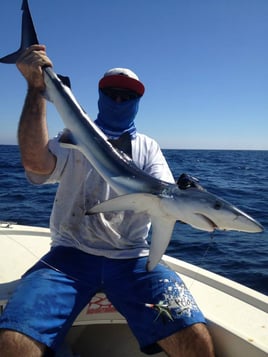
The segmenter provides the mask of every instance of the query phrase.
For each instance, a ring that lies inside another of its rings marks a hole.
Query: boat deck
[[[165,262],[179,274],[191,291],[208,322],[208,326],[213,338],[217,354],[221,357],[261,357],[268,356],[268,297],[244,286],[223,277],[177,259],[164,255]],[[73,352],[81,356],[95,355],[93,357],[104,356],[121,356],[134,357],[145,356],[139,350],[137,343],[129,330],[125,320],[113,307],[107,299],[105,295],[100,293],[83,309],[75,321],[67,337],[68,344],[72,347]],[[50,249],[50,234],[48,229],[24,226],[0,224],[1,247],[0,256],[0,314],[19,281],[21,274]],[[156,356],[164,356],[163,352]]]

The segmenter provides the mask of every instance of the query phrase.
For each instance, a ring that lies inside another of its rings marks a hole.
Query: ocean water
[[[252,216],[263,224],[266,232],[256,234],[233,232],[226,232],[216,231],[213,235],[192,228],[186,224],[176,223],[172,239],[167,250],[167,254],[212,271],[268,295],[268,151],[232,151],[210,150],[163,150],[165,156],[175,177],[184,172],[188,173],[198,178],[201,185],[211,192],[231,202]],[[25,178],[23,169],[21,165],[19,151],[17,146],[0,145],[0,221],[10,221],[22,224],[47,227],[57,185],[34,186],[29,184]]]

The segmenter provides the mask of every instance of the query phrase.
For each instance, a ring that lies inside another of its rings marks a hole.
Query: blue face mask
[[[125,133],[129,133],[132,138],[136,136],[136,129],[134,121],[136,115],[138,111],[139,103],[140,98],[137,98],[118,103],[110,98],[106,95],[99,89],[99,99],[98,104],[99,112],[97,118],[95,122],[109,138],[115,139],[119,137]]]

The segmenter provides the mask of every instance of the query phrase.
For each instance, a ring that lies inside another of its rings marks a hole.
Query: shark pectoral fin
[[[151,209],[155,204],[159,198],[151,194],[143,193],[137,193],[133,194],[129,194],[120,196],[100,203],[91,208],[86,214],[92,214],[96,213],[113,211],[124,210],[132,210],[136,212],[136,213],[141,212],[145,212],[149,213]]]
[[[59,141],[62,147],[71,148],[72,148],[78,145],[72,133],[69,129],[64,129],[63,132],[60,137]]]
[[[150,247],[150,251],[147,264],[147,270],[149,271],[153,270],[165,252],[171,238],[175,223],[174,217],[161,215],[161,211],[159,211],[159,201],[162,199],[157,196],[146,193],[136,193],[134,194],[129,194],[117,197],[100,203],[91,208],[86,214],[90,214],[121,210],[132,210],[136,212],[144,212],[150,215],[152,226],[152,237]]]
[[[160,260],[162,256],[165,252],[167,248],[171,238],[173,231],[175,223],[174,219],[166,218],[168,217],[155,216],[151,216],[152,228],[152,235],[150,247],[150,251],[147,263],[147,270],[149,271],[153,270]]]

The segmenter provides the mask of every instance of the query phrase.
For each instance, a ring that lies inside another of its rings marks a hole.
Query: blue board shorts
[[[46,345],[53,350],[57,350],[62,344],[66,334],[79,313],[97,292],[103,291],[116,309],[125,317],[143,352],[150,354],[162,351],[156,342],[186,327],[196,323],[205,323],[204,317],[190,293],[179,276],[164,264],[160,263],[152,272],[146,272],[147,257],[132,259],[112,259],[88,254],[76,249],[67,247],[55,247],[36,264],[24,274],[15,292],[9,301],[3,313],[0,317],[0,328],[15,330],[27,335]]]

